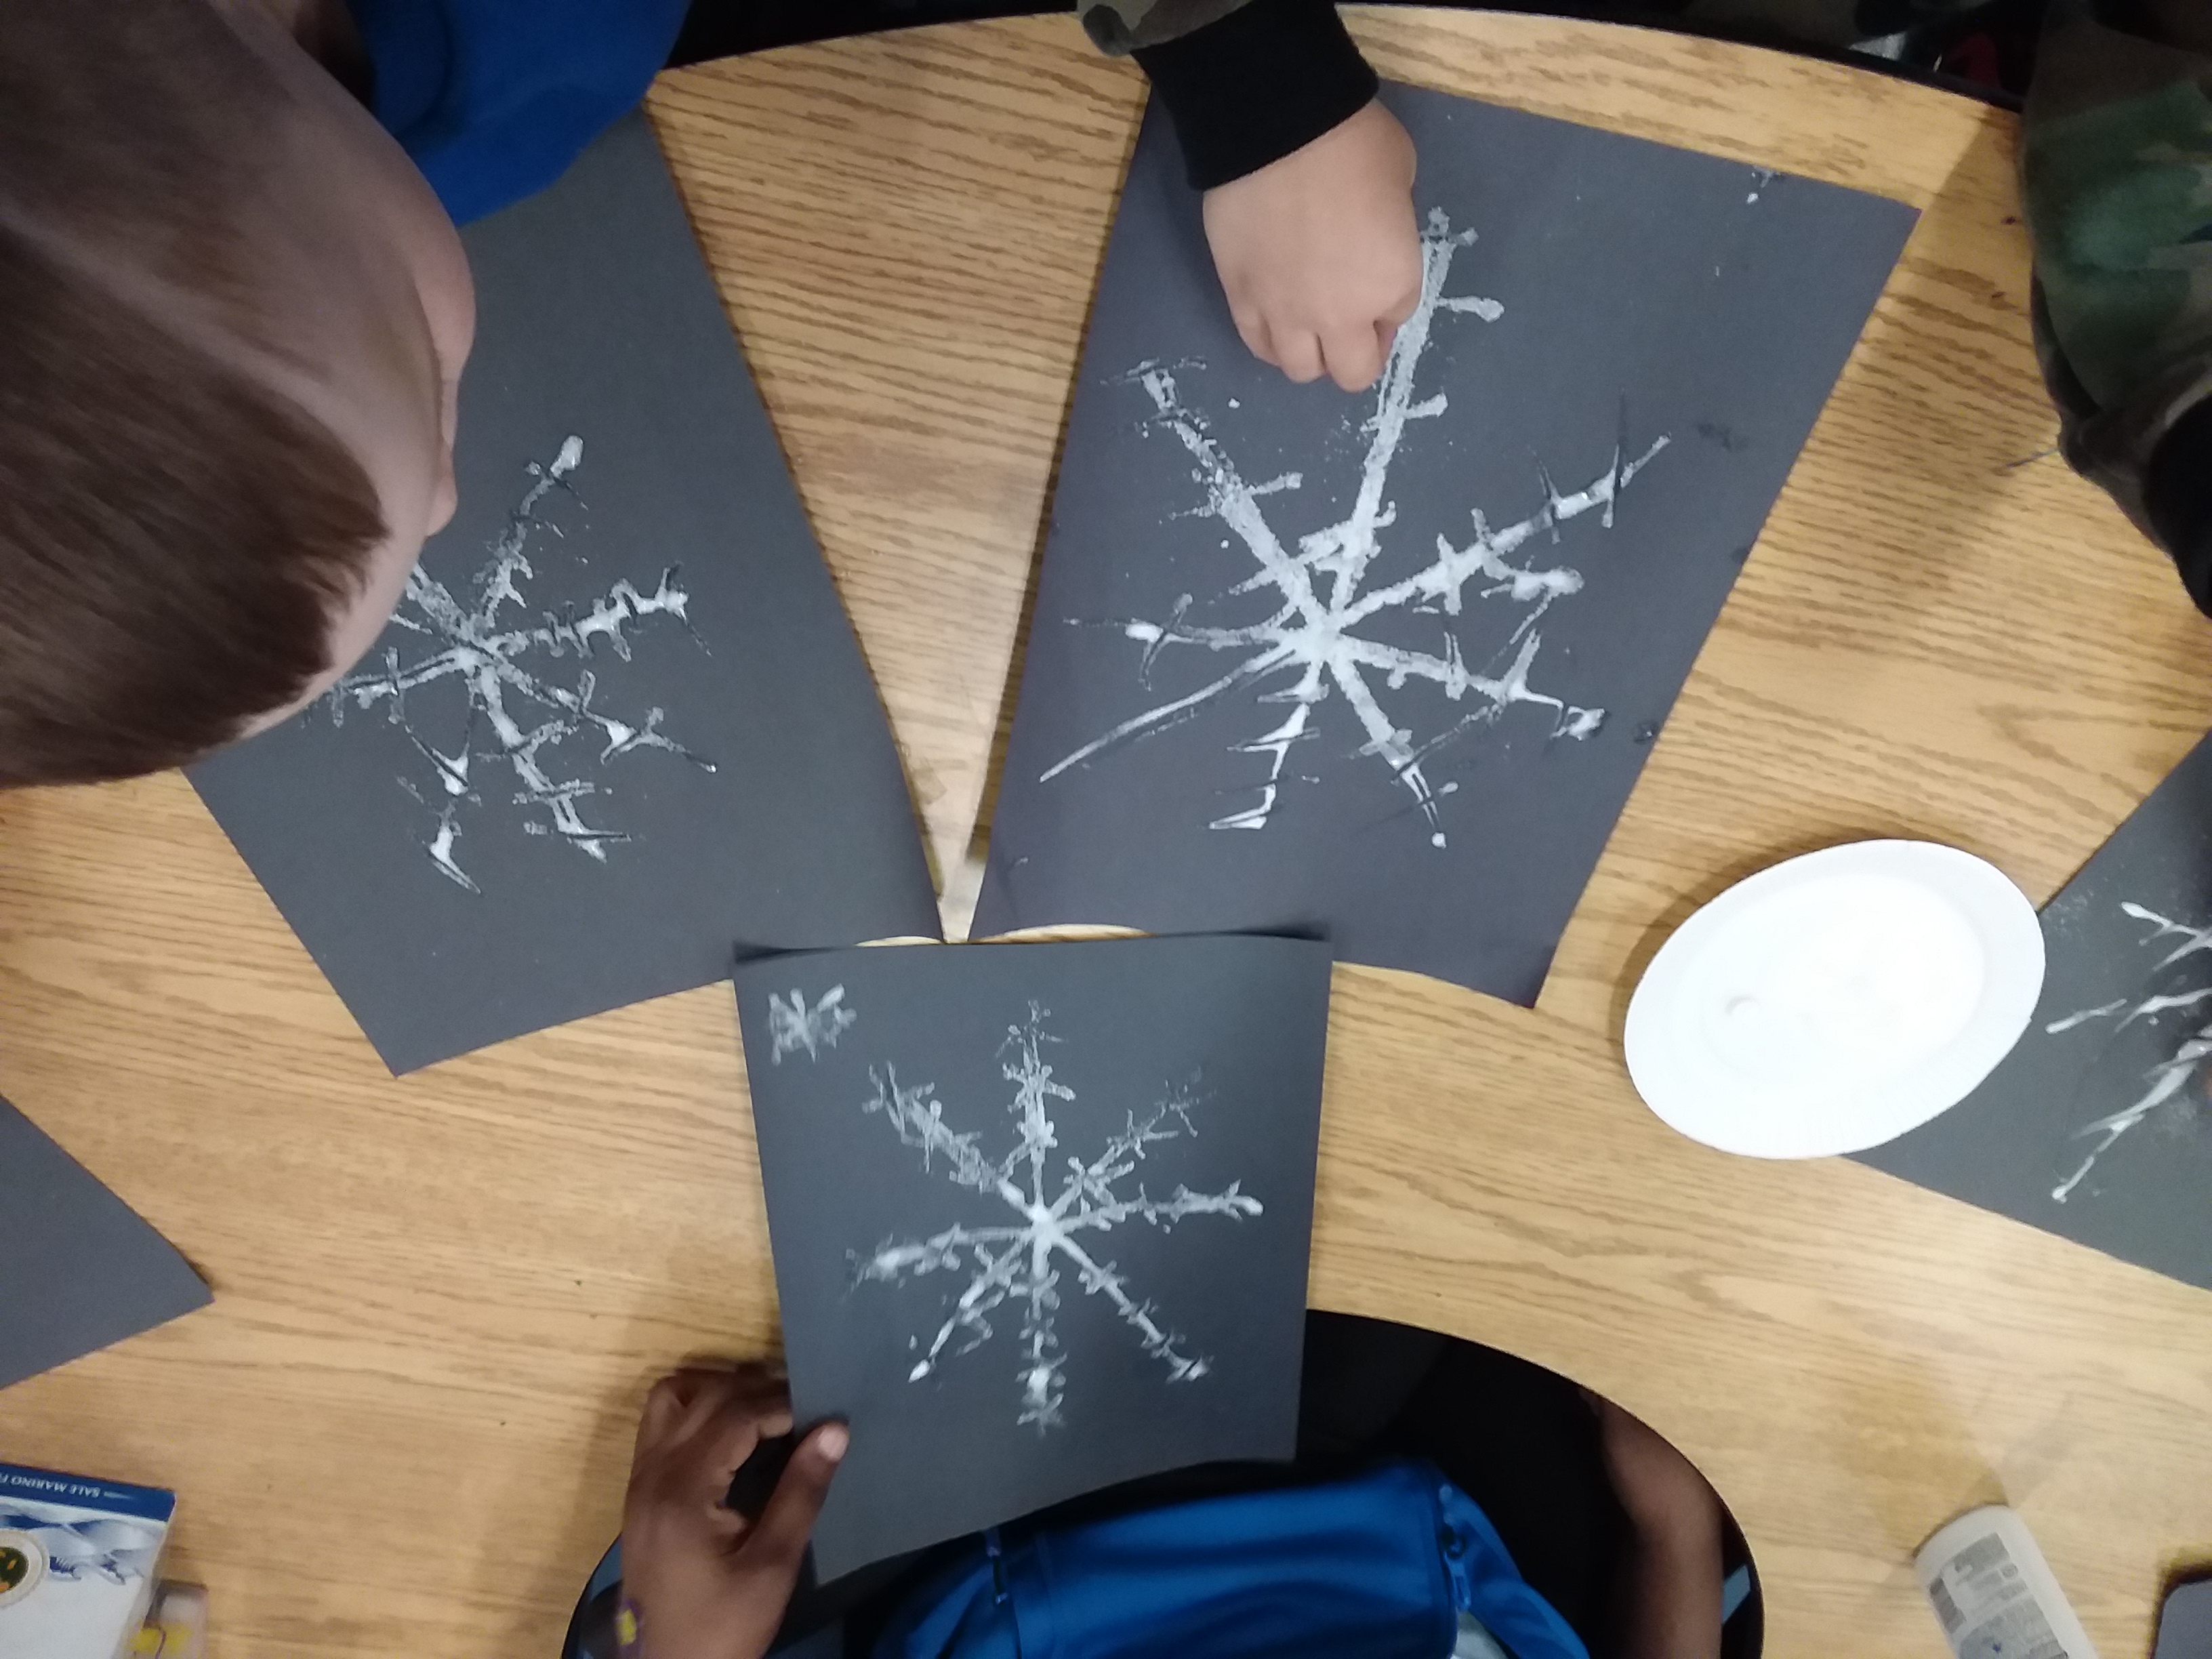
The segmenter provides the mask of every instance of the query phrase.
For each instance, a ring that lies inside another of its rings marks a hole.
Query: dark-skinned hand
[[[791,1433],[793,1425],[786,1384],[765,1368],[746,1370],[685,1369],[659,1381],[649,1393],[641,1422],[625,1505],[623,1534],[623,1592],[635,1631],[623,1620],[624,1649],[649,1659],[761,1659],[782,1620],[802,1565],[808,1538],[849,1438],[842,1424],[823,1424],[798,1445],[758,1518],[750,1520],[724,1504],[734,1474],[763,1443]]]

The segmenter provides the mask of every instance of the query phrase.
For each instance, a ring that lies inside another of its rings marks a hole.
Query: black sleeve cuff
[[[2173,558],[2192,599],[2201,610],[2212,616],[2212,398],[2188,410],[2168,431],[2154,452],[2145,474],[2144,513],[2157,537]]]
[[[1237,11],[1186,36],[1134,52],[1170,114],[1182,149],[1191,185],[1204,191],[1246,175],[1291,154],[1342,123],[1375,97],[1379,82],[1345,28],[1333,0],[1251,0]]]

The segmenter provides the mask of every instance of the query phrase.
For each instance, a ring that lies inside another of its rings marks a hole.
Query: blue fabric
[[[583,1602],[587,1602],[619,1582],[623,1574],[621,1543],[619,1536],[603,1557],[587,1583],[581,1599]]]
[[[1467,1611],[1518,1659],[1589,1659],[1583,1644],[1565,1620],[1522,1580],[1496,1532],[1474,1503],[1428,1465],[1400,1461],[1346,1481],[1203,1500],[1033,1534],[1015,1544],[989,1533],[901,1607],[877,1644],[873,1659],[1124,1659],[1170,1654],[1197,1659],[1446,1659],[1456,1644],[1459,1613]]]
[[[1752,1586],[1751,1573],[1748,1565],[1738,1565],[1725,1579],[1723,1584],[1723,1624],[1729,1620],[1748,1599]]]
[[[550,185],[596,136],[635,106],[665,60],[684,19],[689,0],[352,0],[351,9],[374,70],[374,112],[420,167],[457,223],[478,218]]]

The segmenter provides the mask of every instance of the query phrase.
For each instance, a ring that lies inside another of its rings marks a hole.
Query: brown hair
[[[258,334],[252,246],[239,216],[281,88],[204,0],[147,0],[89,7],[76,0],[0,0],[0,787],[125,777],[179,764],[232,740],[252,719],[291,702],[327,665],[330,616],[361,588],[368,554],[386,535],[375,489],[348,449],[306,410],[132,297],[133,283],[100,281],[94,262],[130,270],[139,286],[173,291],[251,348],[282,353]]]

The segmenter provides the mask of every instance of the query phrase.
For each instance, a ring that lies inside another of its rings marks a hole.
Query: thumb
[[[830,1484],[849,1445],[849,1432],[845,1425],[833,1421],[815,1430],[794,1451],[758,1520],[742,1547],[741,1555],[746,1569],[773,1577],[787,1586],[796,1582],[811,1533],[826,1498]]]

